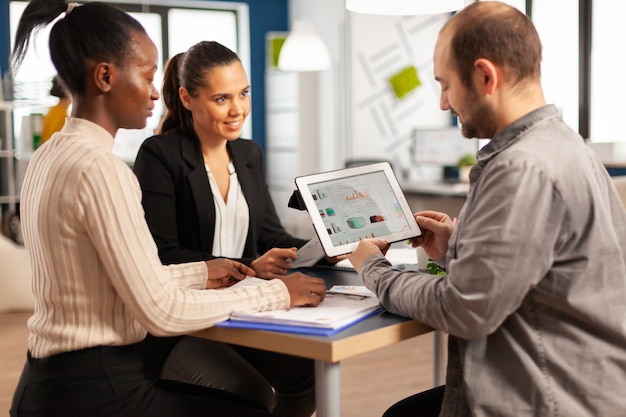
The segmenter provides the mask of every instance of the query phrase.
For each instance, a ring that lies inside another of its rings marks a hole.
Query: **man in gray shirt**
[[[478,162],[471,171],[469,193],[456,225],[445,214],[427,211],[415,214],[424,234],[414,242],[447,271],[446,277],[393,270],[383,255],[388,243],[377,239],[363,240],[349,258],[368,288],[377,294],[383,306],[391,312],[416,319],[449,334],[447,385],[408,398],[390,408],[384,416],[626,416],[626,212],[603,165],[584,143],[580,136],[563,123],[555,106],[546,104],[540,83],[541,42],[531,21],[516,9],[499,2],[475,2],[452,17],[441,30],[434,52],[434,74],[441,87],[441,108],[458,116],[465,137],[491,138],[491,142],[478,153]]]

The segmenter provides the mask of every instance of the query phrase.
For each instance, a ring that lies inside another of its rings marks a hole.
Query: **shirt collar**
[[[551,118],[561,118],[555,105],[545,105],[527,114],[511,124],[493,137],[489,143],[478,152],[477,164],[473,166],[470,172],[470,190],[480,176],[483,170],[491,159],[497,155],[503,150],[515,143],[522,137],[524,132],[539,123]]]
[[[85,119],[75,118],[71,117],[67,119],[62,131],[63,134],[70,135],[78,135],[82,137],[93,139],[97,144],[108,151],[112,151],[114,144],[114,139],[107,130],[106,130],[99,125]]]
[[[522,135],[522,133],[538,123],[543,121],[548,118],[556,117],[560,117],[556,105],[550,104],[541,107],[527,114],[511,124],[493,137],[490,142],[479,151],[478,156],[478,162],[488,160],[504,149],[517,141]]]

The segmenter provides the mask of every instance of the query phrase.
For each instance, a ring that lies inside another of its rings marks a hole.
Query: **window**
[[[626,142],[626,135],[621,124],[623,113],[622,99],[626,94],[626,86],[623,81],[623,73],[626,63],[621,44],[626,37],[626,27],[623,23],[623,17],[626,12],[626,3],[607,0],[594,0],[593,5],[592,24],[591,80],[590,121],[590,137],[593,142]]]
[[[163,68],[167,59],[179,52],[184,52],[192,45],[202,40],[215,40],[230,48],[238,54],[247,73],[250,77],[250,59],[248,6],[243,3],[207,1],[183,1],[151,0],[148,7],[144,2],[118,0],[109,2],[127,11],[141,23],[157,47],[162,64],[155,77],[155,85],[159,88],[162,82]],[[15,114],[15,135],[18,149],[21,145],[20,138],[21,117],[27,112],[43,112],[57,100],[48,95],[52,79],[56,72],[49,57],[48,42],[50,26],[38,33],[28,51],[23,64],[14,80],[15,91],[14,95],[15,101],[26,103]],[[140,131],[122,130],[118,132],[114,151],[125,160],[132,162],[142,141],[153,133],[158,124],[163,110],[161,102],[159,102],[145,129]],[[9,15],[11,30],[11,49],[14,44],[15,30],[20,17],[28,2],[24,1],[10,1]],[[249,116],[241,136],[251,137],[251,116]]]
[[[525,7],[532,2],[532,10],[530,14],[541,39],[543,49],[542,64],[542,85],[547,102],[555,104],[559,110],[565,122],[575,130],[579,130],[579,12],[579,4],[570,0],[519,0],[505,0],[504,2],[509,4],[528,14]]]
[[[579,130],[579,70],[578,3],[570,0],[533,0],[532,19],[538,31],[543,47],[542,76],[542,84],[547,102],[555,104],[559,110],[565,122],[574,130]]]

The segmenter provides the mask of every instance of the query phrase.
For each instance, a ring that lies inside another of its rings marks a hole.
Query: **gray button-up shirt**
[[[580,136],[563,123],[555,107],[550,105],[532,112],[506,128],[479,152],[478,164],[471,170],[470,191],[449,244],[445,262],[447,273],[446,277],[392,270],[383,256],[372,256],[363,263],[360,274],[367,287],[375,291],[385,309],[428,324],[449,334],[446,392],[441,416],[626,416],[626,212],[603,165],[584,143]]]

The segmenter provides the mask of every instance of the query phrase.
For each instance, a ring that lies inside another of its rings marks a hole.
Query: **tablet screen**
[[[392,242],[417,236],[421,233],[388,163],[379,163],[296,178],[296,183],[311,217],[318,236],[327,255],[334,256],[351,252],[362,238],[382,238]]]

